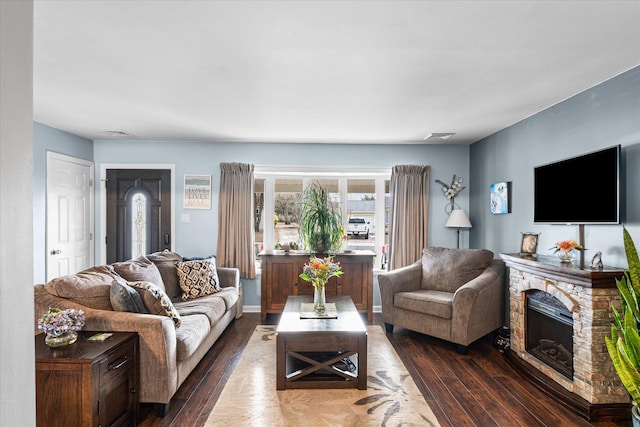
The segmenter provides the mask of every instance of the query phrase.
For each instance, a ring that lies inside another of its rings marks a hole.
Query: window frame
[[[382,254],[382,248],[385,243],[385,182],[391,180],[391,168],[365,168],[343,167],[322,167],[276,166],[254,165],[254,179],[264,179],[264,218],[273,218],[275,211],[275,179],[301,179],[303,190],[313,181],[319,179],[337,179],[340,198],[340,207],[343,219],[343,226],[346,230],[348,221],[347,212],[347,182],[351,179],[363,179],[374,180],[376,200],[375,207],[375,223],[382,225],[375,228],[382,230],[383,239],[376,238],[373,250],[375,254],[374,263],[374,269],[380,269],[380,261]],[[268,251],[274,250],[274,222],[264,220],[263,225],[263,250]]]

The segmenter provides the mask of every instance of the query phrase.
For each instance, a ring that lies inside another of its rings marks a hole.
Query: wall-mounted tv
[[[612,147],[541,166],[534,167],[534,223],[567,224],[620,224],[620,165],[621,147],[617,145]]]

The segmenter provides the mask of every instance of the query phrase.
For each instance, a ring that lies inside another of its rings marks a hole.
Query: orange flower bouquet
[[[559,257],[562,262],[570,262],[574,259],[571,255],[571,251],[575,250],[582,251],[585,249],[579,243],[574,240],[563,240],[558,242],[549,250],[553,250],[554,255],[559,252],[562,252]]]

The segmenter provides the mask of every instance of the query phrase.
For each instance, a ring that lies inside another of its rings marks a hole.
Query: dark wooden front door
[[[171,248],[171,170],[133,169],[108,169],[106,174],[107,200],[107,230],[106,237],[107,263],[125,261],[141,254],[146,254]]]

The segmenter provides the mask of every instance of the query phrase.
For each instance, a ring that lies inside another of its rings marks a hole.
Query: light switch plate
[[[184,223],[190,223],[190,214],[181,214],[181,222]]]

